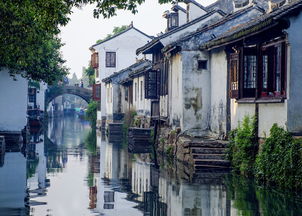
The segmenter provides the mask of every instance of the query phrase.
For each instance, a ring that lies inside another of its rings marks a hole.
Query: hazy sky
[[[62,49],[63,58],[67,61],[66,64],[69,69],[70,67],[70,77],[75,72],[79,78],[81,77],[82,71],[82,67],[87,67],[90,59],[90,52],[89,47],[95,43],[99,39],[103,38],[112,31],[114,26],[129,25],[133,21],[135,27],[147,34],[155,36],[158,33],[165,30],[166,24],[166,20],[162,16],[163,12],[171,8],[171,4],[159,5],[157,0],[146,0],[146,2],[138,8],[139,12],[134,15],[129,12],[121,11],[115,17],[108,19],[101,18],[97,19],[93,17],[93,5],[86,6],[81,9],[74,9],[74,13],[70,16],[71,20],[66,27],[61,28],[61,35],[62,41],[65,45]],[[205,6],[211,3],[215,2],[215,0],[197,0]]]

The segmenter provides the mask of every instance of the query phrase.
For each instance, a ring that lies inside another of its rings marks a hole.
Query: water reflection
[[[202,216],[207,215],[214,216],[261,215],[265,216],[274,215],[302,215],[302,202],[297,196],[264,189],[255,185],[252,181],[236,176],[229,175],[224,171],[216,172],[206,171],[192,175],[186,167],[178,163],[174,164],[167,161],[161,161],[161,169],[154,168],[149,154],[130,154],[124,144],[108,142],[105,135],[91,129],[88,123],[76,118],[66,118],[50,122],[46,136],[36,134],[27,148],[26,157],[19,152],[6,152],[3,165],[0,169],[0,215],[29,215],[80,216],[84,215],[133,216],[139,215],[150,216]]]

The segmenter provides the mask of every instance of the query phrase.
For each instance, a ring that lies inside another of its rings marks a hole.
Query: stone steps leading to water
[[[224,141],[205,138],[206,139],[198,138],[191,138],[191,140],[190,141],[185,143],[184,148],[189,150],[187,150],[191,158],[191,163],[193,163],[194,168],[195,172],[200,172],[204,170],[227,169],[229,169],[230,165],[230,163],[226,158],[226,151],[228,142]]]

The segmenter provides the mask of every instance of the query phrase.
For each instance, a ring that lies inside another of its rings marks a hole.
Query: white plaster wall
[[[187,21],[187,14],[184,12],[180,10],[178,12],[178,17],[179,21],[178,19],[179,24],[178,22],[179,26],[180,26],[186,23]]]
[[[270,130],[273,124],[276,123],[280,126],[284,127],[286,130],[287,118],[287,103],[285,102],[286,103],[270,104],[259,104],[259,118],[258,133],[259,137],[263,137],[271,135],[270,134]]]
[[[210,108],[210,91],[211,85],[210,78],[209,65],[207,69],[198,69],[198,60],[208,60],[208,54],[197,51],[182,51],[182,81],[183,113],[183,117],[182,130],[189,130],[196,129],[202,131],[206,131],[209,127],[209,122],[210,116],[209,112]]]
[[[288,56],[287,71],[287,99],[288,103],[287,110],[287,116],[288,120],[287,125],[289,131],[298,134],[302,134],[302,111],[301,113],[302,107],[302,89],[301,91],[302,75],[301,71],[302,65],[302,51],[301,53],[302,46],[302,42],[301,38],[302,32],[301,25],[302,27],[302,15],[301,13],[296,16],[292,16],[290,19],[290,26],[286,31],[288,35],[288,47],[289,45],[287,56]]]
[[[10,77],[7,70],[2,70],[0,73],[0,131],[21,131],[27,123],[27,115],[26,113],[27,109],[27,105],[28,81],[24,78],[19,75],[16,76],[17,81],[14,81],[12,77]]]
[[[107,83],[106,85],[105,83],[106,95],[105,99],[106,105],[107,115],[112,115],[113,113],[113,108],[112,91],[113,87],[112,89],[112,83]],[[108,95],[112,96],[109,99]]]
[[[160,116],[164,117],[168,117],[168,99],[169,101],[168,95],[163,95],[165,96],[160,96]]]
[[[227,109],[226,111],[227,101],[226,102],[227,97],[227,58],[225,53],[223,49],[217,50],[211,53],[211,122],[211,130],[214,135],[222,135],[226,134]]]
[[[188,5],[189,13],[189,21],[191,21],[207,13],[207,12],[199,7],[193,3],[189,3]]]
[[[169,83],[169,116],[170,124],[172,125],[176,123],[177,122],[181,123],[183,118],[182,111],[183,111],[182,106],[183,108],[182,87],[182,61],[180,53],[175,55],[170,58]]]
[[[206,23],[211,20],[217,20],[223,17],[218,13],[216,12],[210,16],[198,22],[187,27],[172,34],[168,35],[160,40],[163,45],[165,46],[172,43],[176,41],[182,37],[196,31],[198,28],[202,26]],[[201,16],[200,14],[199,16]]]
[[[118,85],[116,84],[112,84],[112,90],[111,88],[112,96],[112,113],[120,113],[120,90]]]
[[[231,99],[230,104],[231,123],[231,129],[236,129],[245,116],[253,117],[255,114],[255,104],[238,104],[235,99]]]
[[[109,76],[115,72],[117,72],[129,66],[135,62],[136,58],[140,58],[143,56],[136,56],[136,49],[142,46],[152,39],[132,28],[126,32],[110,40],[100,44],[94,47],[96,51],[99,55],[99,77],[96,77],[96,83],[102,83],[101,88],[101,116],[106,116],[106,102],[105,84],[101,80]],[[116,68],[107,68],[105,62],[105,57],[106,53],[111,51],[116,52]]]
[[[26,160],[24,156],[19,152],[6,152],[5,157],[4,166],[0,168],[0,208],[24,208],[24,199],[26,195],[25,191],[26,189]]]
[[[133,107],[137,112],[140,115],[146,115],[150,116],[151,112],[151,104],[150,99],[145,99],[145,95],[144,82],[145,84],[144,76],[138,76],[140,77],[135,77],[133,80]],[[137,85],[137,92],[135,92],[135,85]],[[142,81],[142,86],[141,84]],[[137,97],[136,95],[137,93]],[[136,97],[136,101],[135,99]]]
[[[37,104],[40,108],[40,110],[44,110],[45,96],[45,92],[48,87],[48,85],[46,83],[42,82],[40,82],[40,89],[39,91],[38,89],[39,93],[37,93]]]

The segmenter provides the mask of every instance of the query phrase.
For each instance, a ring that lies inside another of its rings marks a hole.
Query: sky
[[[88,66],[91,54],[89,47],[94,44],[98,39],[102,39],[108,34],[110,34],[115,26],[128,25],[133,21],[134,27],[135,27],[149,35],[156,36],[157,33],[163,32],[166,27],[166,21],[162,16],[163,12],[171,8],[171,4],[160,5],[157,0],[147,0],[144,4],[138,7],[138,13],[134,15],[127,11],[122,11],[118,12],[117,16],[107,19],[101,18],[97,19],[93,17],[93,13],[94,5],[87,5],[80,9],[74,8],[73,12],[70,17],[70,22],[65,26],[61,28],[61,34],[60,36],[64,45],[61,50],[63,57],[66,61],[65,65],[70,69],[69,77],[72,77],[72,73],[76,73],[77,77],[80,78],[82,74],[82,68]],[[216,1],[214,0],[196,0],[200,3],[205,6]]]

